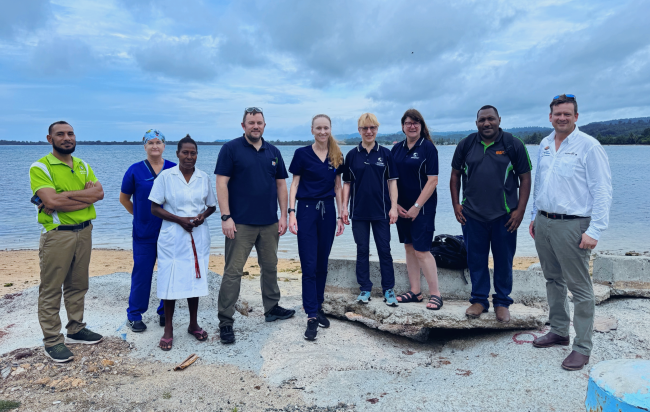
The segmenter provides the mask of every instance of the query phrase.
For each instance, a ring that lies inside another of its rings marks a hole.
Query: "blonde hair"
[[[360,116],[360,117],[358,121],[358,127],[370,126],[374,126],[378,127],[380,124],[377,119],[377,118],[374,114],[370,113],[365,113]]]
[[[340,148],[337,142],[331,132],[328,138],[328,157],[331,164],[334,168],[338,168],[343,162],[343,156]],[[312,126],[313,128],[314,121],[318,118],[326,118],[329,122],[331,128],[331,120],[329,116],[325,114],[316,114],[312,119]]]

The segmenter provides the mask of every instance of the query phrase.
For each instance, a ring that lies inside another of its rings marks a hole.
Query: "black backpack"
[[[462,270],[468,267],[467,262],[467,253],[462,235],[458,236],[442,234],[435,237],[432,243],[430,251],[434,257],[438,267],[450,269]]]

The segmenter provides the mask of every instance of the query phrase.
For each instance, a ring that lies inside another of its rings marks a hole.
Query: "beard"
[[[53,144],[53,149],[59,153],[59,154],[66,155],[72,154],[75,151],[76,147],[76,142],[70,149],[66,149],[62,147],[60,147],[55,144]]]
[[[245,134],[246,138],[247,138],[252,142],[257,142],[262,138],[261,134],[260,137],[253,137],[253,136],[249,134]]]

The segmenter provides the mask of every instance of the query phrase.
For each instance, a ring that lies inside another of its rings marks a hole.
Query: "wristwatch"
[[[420,209],[421,207],[421,205],[420,205],[416,202],[414,205],[415,208]]]
[[[226,221],[231,218],[231,215],[225,214],[221,216],[221,220],[225,222]]]
[[[292,208],[289,208],[288,211],[288,213],[294,212],[295,214],[296,210]]]

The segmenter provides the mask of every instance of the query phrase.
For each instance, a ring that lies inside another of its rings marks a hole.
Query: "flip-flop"
[[[164,351],[168,351],[172,349],[172,346],[173,338],[167,338],[169,339],[161,338],[159,343],[159,347]],[[163,347],[162,345],[164,342],[165,346],[170,345],[167,347]]]
[[[199,330],[191,331],[188,327],[188,333],[192,335],[199,341],[205,341],[208,339],[208,335],[201,327]]]

